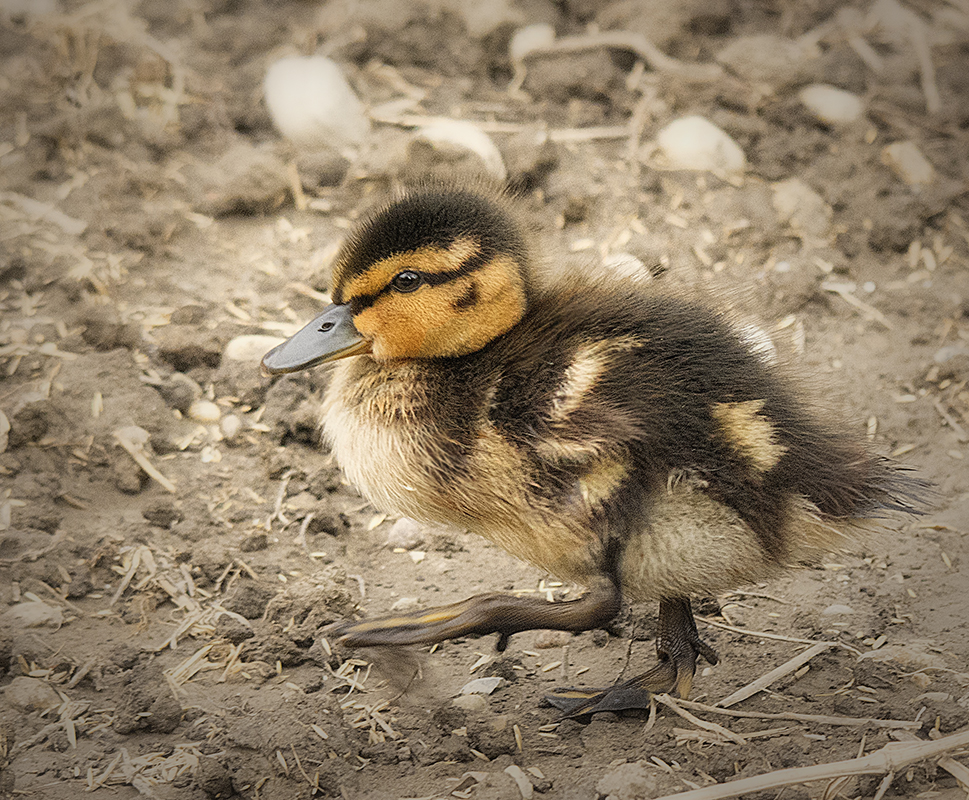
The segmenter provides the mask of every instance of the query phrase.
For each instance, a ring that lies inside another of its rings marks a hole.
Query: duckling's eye
[[[407,270],[396,275],[391,282],[391,286],[397,291],[403,293],[407,293],[415,291],[423,282],[423,278],[418,272]]]

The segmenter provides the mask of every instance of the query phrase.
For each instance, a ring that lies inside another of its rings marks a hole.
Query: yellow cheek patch
[[[379,360],[406,358],[454,356],[476,351],[515,325],[524,313],[524,287],[515,262],[509,257],[502,256],[491,261],[468,275],[455,278],[437,286],[426,285],[411,293],[385,293],[353,319],[358,331],[373,342],[373,356]],[[478,297],[473,305],[463,308],[459,302],[473,285]]]
[[[775,466],[786,452],[786,448],[776,442],[776,433],[769,420],[759,413],[764,405],[764,400],[753,400],[744,402],[715,404],[712,409],[712,415],[719,424],[725,439],[739,454],[748,459],[759,472],[766,472]]]
[[[354,325],[363,336],[373,342],[373,356],[379,360],[410,357],[422,351],[426,334],[425,322],[420,315],[414,313],[413,304],[401,304],[401,295],[385,295],[373,305],[354,317]]]
[[[373,264],[365,273],[350,280],[344,284],[339,265],[335,268],[335,285],[342,285],[342,289],[344,301],[350,301],[355,297],[375,295],[384,289],[391,280],[402,271],[411,270],[428,274],[437,274],[459,270],[466,261],[480,252],[480,246],[477,240],[471,237],[457,238],[448,248],[429,246],[390,256]]]

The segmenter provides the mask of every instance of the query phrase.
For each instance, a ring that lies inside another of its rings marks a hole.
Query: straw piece
[[[795,671],[819,654],[836,645],[832,642],[819,642],[778,667],[736,691],[727,697],[715,703],[716,706],[726,708],[736,704],[756,694],[769,686],[781,678]]]
[[[660,800],[721,800],[808,782],[833,779],[845,776],[873,774],[894,774],[913,763],[940,756],[952,750],[969,745],[969,730],[964,730],[935,741],[912,743],[890,743],[868,756],[807,767],[786,769],[677,794],[664,796]]]

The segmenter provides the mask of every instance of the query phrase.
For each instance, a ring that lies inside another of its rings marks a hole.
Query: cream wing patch
[[[712,415],[720,426],[724,438],[739,454],[748,459],[759,472],[767,472],[776,465],[786,452],[786,448],[776,441],[776,433],[770,421],[760,413],[766,401],[759,399],[742,402],[713,404]]]
[[[581,406],[583,401],[595,387],[603,375],[610,368],[613,355],[633,349],[641,343],[634,337],[618,337],[599,341],[589,342],[579,347],[572,361],[566,369],[561,383],[552,400],[549,416],[551,423],[563,423]]]

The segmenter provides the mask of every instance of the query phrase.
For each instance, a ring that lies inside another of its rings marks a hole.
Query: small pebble
[[[469,694],[459,696],[452,701],[452,705],[463,710],[478,713],[486,711],[490,706],[486,698],[480,694]]]
[[[236,336],[227,343],[223,352],[223,358],[228,360],[252,362],[258,362],[270,350],[286,340],[283,338],[269,335],[251,334]]]
[[[145,506],[142,511],[142,516],[151,524],[166,529],[170,528],[181,518],[181,514],[173,502],[169,500],[159,500],[151,503]]]
[[[509,45],[509,56],[512,63],[517,63],[524,59],[527,55],[535,50],[549,47],[554,43],[556,36],[554,28],[548,23],[536,23],[519,28],[512,36]]]
[[[159,393],[170,408],[176,409],[186,414],[192,403],[201,398],[202,390],[198,383],[188,376],[180,372],[174,372],[166,382],[156,387]]]
[[[370,123],[363,104],[350,86],[340,66],[331,59],[321,56],[291,56],[279,59],[268,68],[264,82],[265,100],[274,124],[281,134],[295,144],[310,149],[322,149],[362,144],[370,132]]]
[[[226,440],[231,441],[235,439],[242,428],[242,420],[234,414],[228,414],[220,420],[219,425],[223,436]]]
[[[16,676],[4,690],[4,697],[10,705],[22,711],[36,710],[40,711],[55,707],[61,704],[62,700],[56,691],[45,681],[25,676]]]
[[[58,627],[63,624],[63,613],[59,608],[47,604],[41,601],[29,601],[15,604],[6,610],[0,617],[0,630],[9,630],[13,628],[23,628]]]
[[[657,143],[672,168],[700,171],[708,170],[731,175],[741,175],[747,163],[743,151],[729,135],[704,117],[690,116],[675,120],[664,127],[657,136]]]
[[[406,550],[412,550],[425,543],[426,533],[425,526],[415,520],[406,517],[397,520],[391,527],[387,534],[386,545],[390,548],[400,548]]]
[[[656,777],[644,764],[638,762],[621,764],[611,770],[597,782],[596,787],[597,795],[600,800],[645,800],[657,796],[659,787]]]
[[[217,404],[209,400],[204,399],[200,399],[193,402],[189,407],[187,412],[189,417],[199,422],[208,423],[219,423],[221,416],[221,410]]]
[[[946,692],[936,691],[938,692],[927,692],[914,699],[913,703],[922,702],[945,703],[950,703],[953,699],[952,695]]]
[[[830,616],[841,615],[850,615],[855,613],[854,609],[847,605],[841,604],[833,604],[828,606],[821,611],[821,614]]]
[[[823,238],[829,232],[833,217],[833,210],[814,189],[798,178],[790,178],[773,184],[772,201],[780,222],[788,224],[795,230],[815,238]]]
[[[863,100],[855,94],[827,84],[811,84],[800,91],[798,96],[803,104],[821,121],[830,125],[846,125],[855,122],[863,117],[865,108]]]
[[[572,639],[572,634],[566,631],[559,631],[549,630],[540,632],[536,635],[533,646],[537,649],[546,649],[564,646],[570,643]]]
[[[958,356],[969,356],[969,350],[965,347],[957,345],[946,345],[937,350],[933,356],[933,360],[937,363],[944,363]]]
[[[419,599],[414,597],[401,597],[392,604],[390,608],[391,612],[397,612],[408,611],[417,608],[419,604]]]
[[[931,183],[935,178],[935,169],[914,142],[906,140],[888,145],[882,150],[882,161],[886,164],[907,184],[913,186],[921,186]]]

